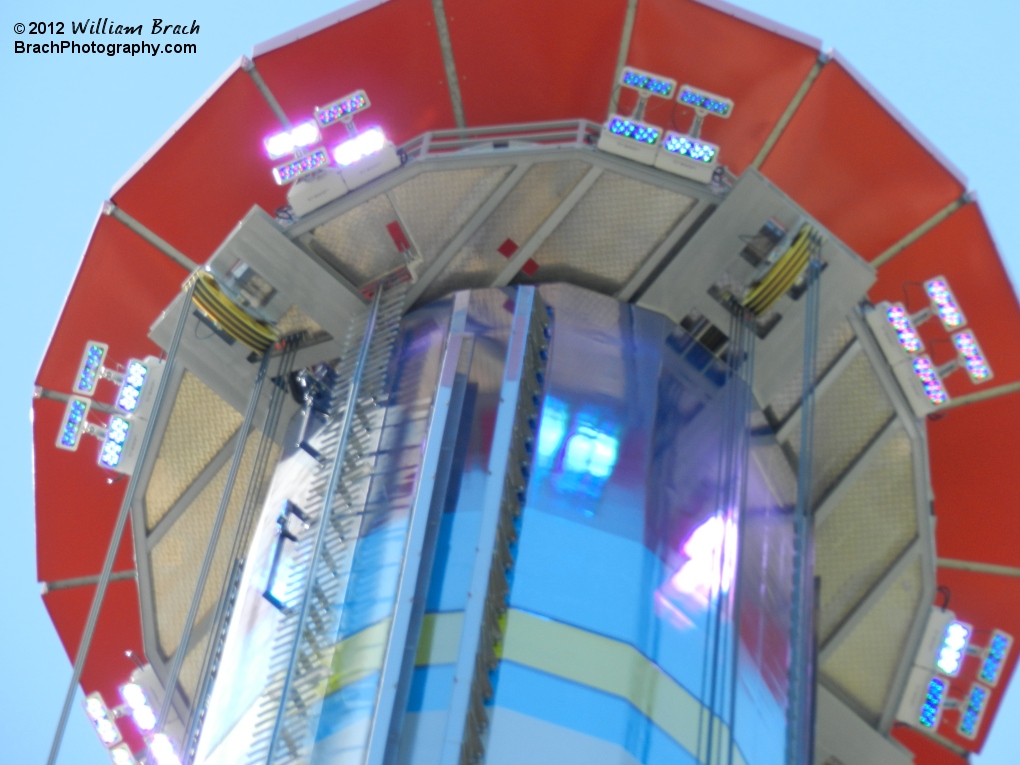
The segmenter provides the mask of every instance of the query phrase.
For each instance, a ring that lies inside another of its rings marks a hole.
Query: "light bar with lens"
[[[974,336],[971,332],[959,332],[952,336],[953,343],[962,359],[965,368],[972,382],[977,383],[987,381],[992,377],[992,373]]]
[[[918,720],[923,727],[930,728],[935,728],[937,724],[946,690],[946,683],[938,678],[932,678],[928,685],[927,694],[922,706]]]
[[[933,404],[940,405],[948,401],[948,395],[930,359],[926,356],[920,356],[913,361],[913,369],[923,386],[925,394]]]
[[[321,137],[317,124],[313,121],[308,121],[295,126],[290,130],[275,134],[264,140],[264,146],[270,158],[275,159],[294,153],[298,150],[308,147],[320,141]]]
[[[614,116],[607,125],[607,129],[614,135],[629,139],[641,144],[654,145],[658,142],[661,132],[660,128],[634,120],[618,116]]]
[[[956,300],[944,278],[940,277],[927,281],[924,286],[932,304],[936,311],[944,327],[948,331],[959,328],[966,324],[966,319],[960,309]]]
[[[181,761],[175,751],[171,740],[164,734],[160,733],[153,736],[149,744],[149,750],[155,761],[156,765],[181,765]]]
[[[971,739],[976,738],[985,708],[991,692],[986,688],[976,683],[972,686],[958,726],[958,732],[965,737]]]
[[[72,451],[77,450],[87,421],[87,415],[91,406],[91,400],[80,396],[71,396],[68,401],[60,425],[56,442],[57,448]]]
[[[365,90],[359,90],[323,107],[316,107],[314,113],[319,125],[323,127],[329,126],[351,117],[355,114],[366,109],[371,105]]]
[[[314,172],[329,164],[329,157],[325,149],[320,147],[306,155],[286,164],[274,168],[272,172],[277,185],[283,185],[293,182]]]
[[[103,362],[108,351],[108,344],[95,341],[88,341],[74,382],[73,393],[92,396],[100,379],[103,366]]]
[[[133,755],[129,747],[125,744],[121,744],[109,750],[110,757],[114,765],[138,765],[138,761]]]
[[[718,146],[686,135],[668,131],[662,146],[662,149],[675,155],[684,156],[699,162],[710,163],[716,160],[719,150]]]
[[[735,103],[730,99],[687,85],[683,85],[680,90],[677,101],[696,110],[724,118],[728,118]]]
[[[935,664],[939,671],[948,676],[955,677],[959,672],[972,630],[971,626],[954,620],[945,629]]]
[[[131,716],[139,730],[146,733],[155,729],[157,721],[156,716],[141,686],[136,683],[128,683],[120,688],[120,695],[131,711]]]
[[[120,743],[123,739],[119,730],[114,721],[114,717],[98,692],[94,692],[85,697],[83,705],[91,723],[104,746],[108,748]]]
[[[989,685],[996,685],[1000,677],[1003,666],[1014,639],[1008,634],[999,630],[994,630],[984,656],[978,678]]]
[[[130,414],[137,408],[141,392],[148,374],[148,369],[142,362],[132,359],[128,363],[124,376],[124,381],[117,395],[116,406],[122,411]]]
[[[677,84],[675,80],[629,67],[622,69],[619,84],[641,91],[644,94],[667,98],[671,98]]]
[[[386,143],[385,134],[378,128],[372,128],[362,132],[337,146],[333,150],[333,158],[341,167],[347,167],[364,158],[382,150]]]
[[[899,343],[910,355],[924,350],[924,345],[918,333],[914,327],[907,312],[902,304],[897,303],[890,306],[886,313],[886,318],[895,331]]]
[[[131,426],[130,422],[126,419],[118,416],[112,416],[109,422],[106,436],[104,440],[98,461],[100,465],[113,469],[117,467],[120,463]]]

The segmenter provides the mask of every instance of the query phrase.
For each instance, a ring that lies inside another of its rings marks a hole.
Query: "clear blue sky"
[[[6,373],[0,379],[0,427],[7,435],[0,446],[0,484],[9,492],[2,514],[5,542],[0,564],[7,613],[0,636],[0,760],[25,764],[43,763],[71,670],[40,599],[35,573],[29,410],[33,378],[101,203],[112,186],[238,56],[250,52],[252,45],[337,8],[343,0],[176,2],[105,0],[101,3],[7,0],[0,8],[0,64],[2,111],[0,139],[9,176],[0,193],[9,219],[2,246],[8,324]],[[1020,3],[993,0],[741,0],[744,7],[820,38],[843,53],[879,90],[971,179],[1015,284],[1020,276],[1020,216],[1016,212],[1016,180],[1020,173],[1020,98]],[[91,13],[126,22],[157,17],[201,24],[198,55],[161,58],[15,56],[15,22],[80,20]],[[980,765],[1015,765],[1020,747],[1020,684],[1014,682],[985,753],[973,760]],[[79,708],[74,709],[61,760],[68,765],[105,765],[109,762]],[[981,111],[972,115],[960,106],[980,103]]]

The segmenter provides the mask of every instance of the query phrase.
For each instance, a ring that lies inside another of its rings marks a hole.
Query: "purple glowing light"
[[[950,330],[966,325],[966,320],[945,280],[940,277],[929,281],[925,284],[925,288],[934,307],[945,329]]]
[[[887,320],[896,332],[897,338],[902,347],[909,353],[917,353],[923,350],[924,346],[919,335],[913,326],[905,309],[901,304],[894,304],[889,307],[886,313]]]
[[[992,373],[973,334],[969,332],[960,332],[952,336],[953,342],[959,354],[963,360],[966,371],[974,383],[982,382],[990,378]]]
[[[913,363],[913,369],[923,385],[926,395],[933,404],[940,405],[948,401],[948,396],[929,357],[923,356],[915,359]]]
[[[686,560],[654,595],[659,612],[680,628],[688,628],[694,624],[690,615],[683,610],[684,605],[690,609],[704,610],[715,596],[729,592],[735,580],[737,568],[737,529],[735,520],[716,513],[693,530],[681,547],[680,552]]]

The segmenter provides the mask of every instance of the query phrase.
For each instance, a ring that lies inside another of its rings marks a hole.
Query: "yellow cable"
[[[761,315],[771,308],[790,288],[800,276],[806,266],[812,250],[813,229],[806,223],[798,233],[790,247],[756,287],[752,289],[744,302],[745,307],[757,315]]]
[[[807,226],[801,228],[801,230],[787,250],[778,260],[758,285],[752,289],[745,301],[745,306],[753,309],[762,304],[776,284],[784,280],[789,270],[795,263],[807,241]]]
[[[248,314],[223,293],[212,274],[205,271],[198,271],[193,278],[196,282],[193,301],[199,310],[229,335],[257,353],[264,353],[279,337],[278,332],[271,326],[255,319]]]

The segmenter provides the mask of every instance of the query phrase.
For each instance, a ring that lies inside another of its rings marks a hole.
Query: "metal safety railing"
[[[399,147],[401,152],[409,158],[416,159],[473,149],[506,149],[516,146],[525,146],[530,149],[543,146],[551,148],[576,147],[592,147],[597,141],[603,126],[586,120],[566,120],[560,121],[526,123],[514,125],[501,125],[432,131],[420,135]]]
[[[295,545],[290,571],[282,588],[283,611],[277,625],[269,661],[269,679],[261,695],[247,762],[252,764],[305,762],[310,755],[322,697],[323,684],[328,675],[356,541],[366,512],[367,488],[373,476],[374,458],[373,447],[381,430],[386,402],[386,374],[406,300],[406,284],[390,282],[378,286],[364,324],[349,331],[330,393],[328,420],[317,441],[318,467],[312,483],[314,502],[303,509],[307,526]]]

